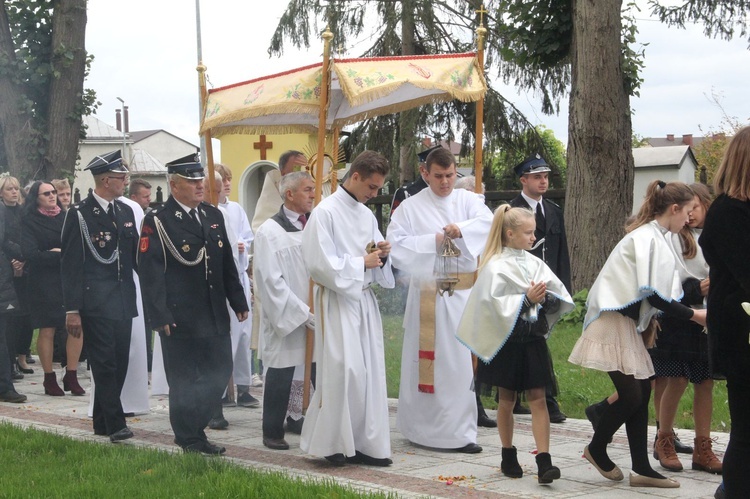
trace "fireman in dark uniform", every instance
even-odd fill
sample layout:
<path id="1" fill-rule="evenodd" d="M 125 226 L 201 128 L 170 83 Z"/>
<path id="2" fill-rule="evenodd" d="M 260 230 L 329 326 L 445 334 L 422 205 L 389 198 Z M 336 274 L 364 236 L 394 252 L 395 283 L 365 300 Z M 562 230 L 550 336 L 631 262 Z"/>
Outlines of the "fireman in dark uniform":
<path id="1" fill-rule="evenodd" d="M 136 290 L 133 278 L 137 250 L 138 234 L 132 209 L 117 199 L 123 194 L 128 180 L 128 175 L 119 150 L 93 159 L 85 169 L 94 174 L 95 188 L 86 199 L 71 207 L 67 213 L 62 233 L 61 264 L 64 303 L 66 310 L 66 326 L 69 334 L 78 337 L 83 334 L 84 344 L 95 382 L 93 417 L 94 434 L 107 436 L 114 442 L 131 438 L 133 434 L 126 424 L 120 398 L 128 367 L 132 320 L 137 315 Z"/>
<path id="2" fill-rule="evenodd" d="M 204 202 L 203 170 L 195 155 L 167 163 L 171 195 L 164 205 L 149 212 L 144 219 L 139 248 L 139 265 L 145 305 L 153 327 L 160 335 L 169 390 L 170 421 L 175 437 L 175 443 L 186 451 L 212 455 L 225 453 L 225 448 L 209 443 L 204 431 L 217 407 L 221 408 L 221 399 L 232 372 L 232 354 L 227 300 L 240 321 L 247 319 L 249 308 L 234 263 L 223 217 L 219 209 Z"/>

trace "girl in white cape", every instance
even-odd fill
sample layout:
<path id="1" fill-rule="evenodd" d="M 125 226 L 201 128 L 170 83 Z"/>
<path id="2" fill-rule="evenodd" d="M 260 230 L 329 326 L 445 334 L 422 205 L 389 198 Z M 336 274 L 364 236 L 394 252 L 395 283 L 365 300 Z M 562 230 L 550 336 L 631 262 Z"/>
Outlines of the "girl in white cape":
<path id="1" fill-rule="evenodd" d="M 517 451 L 513 444 L 513 410 L 517 391 L 525 391 L 532 416 L 532 430 L 537 448 L 538 483 L 547 484 L 560 477 L 560 469 L 552 465 L 549 450 L 550 423 L 545 398 L 545 387 L 553 383 L 552 367 L 546 340 L 551 328 L 560 316 L 573 308 L 573 302 L 566 288 L 545 263 L 527 251 L 531 249 L 535 241 L 535 218 L 533 212 L 525 208 L 512 208 L 505 203 L 496 210 L 479 269 L 479 275 L 470 295 L 459 326 L 457 336 L 482 362 L 478 364 L 476 378 L 478 383 L 498 387 L 499 401 L 497 420 L 502 447 L 501 471 L 506 477 L 521 478 L 523 471 L 517 459 Z"/>
<path id="2" fill-rule="evenodd" d="M 674 316 L 705 325 L 706 310 L 694 310 L 678 302 L 682 292 L 675 258 L 667 237 L 680 231 L 688 221 L 694 195 L 685 183 L 654 180 L 648 187 L 645 200 L 634 221 L 626 228 L 627 234 L 612 251 L 589 292 L 582 336 L 578 340 L 569 358 L 572 363 L 608 373 L 618 393 L 618 399 L 605 408 L 590 443 L 584 450 L 584 457 L 606 478 L 617 481 L 624 479 L 622 472 L 607 456 L 607 446 L 613 434 L 625 423 L 632 463 L 630 486 L 672 488 L 679 487 L 679 483 L 656 472 L 649 462 L 647 441 L 648 419 L 648 405 L 651 389 L 650 379 L 655 373 L 646 345 L 651 340 L 641 333 L 653 331 L 649 326 L 659 310 Z"/>

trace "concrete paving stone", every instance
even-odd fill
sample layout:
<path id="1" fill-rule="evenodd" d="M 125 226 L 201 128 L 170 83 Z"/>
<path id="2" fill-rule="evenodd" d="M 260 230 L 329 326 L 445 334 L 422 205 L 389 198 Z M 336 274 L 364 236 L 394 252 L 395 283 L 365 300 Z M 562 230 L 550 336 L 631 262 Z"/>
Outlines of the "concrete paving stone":
<path id="1" fill-rule="evenodd" d="M 710 498 L 721 480 L 720 476 L 690 470 L 691 455 L 679 455 L 686 469 L 683 473 L 663 473 L 680 481 L 680 489 L 631 488 L 628 484 L 630 458 L 625 430 L 618 431 L 608 449 L 611 459 L 619 465 L 626 476 L 622 483 L 605 480 L 581 455 L 592 434 L 589 421 L 571 419 L 551 426 L 550 448 L 554 464 L 561 468 L 562 478 L 549 485 L 537 484 L 534 451 L 536 447 L 531 430 L 531 417 L 515 416 L 514 441 L 525 476 L 521 479 L 509 479 L 500 473 L 501 445 L 496 429 L 479 428 L 477 441 L 484 449 L 482 453 L 470 455 L 436 450 L 413 445 L 396 430 L 397 399 L 389 401 L 393 466 L 385 468 L 358 466 L 332 467 L 322 458 L 305 455 L 299 448 L 300 436 L 292 434 L 285 435 L 292 449 L 286 451 L 273 451 L 262 446 L 262 410 L 227 406 L 223 411 L 230 424 L 228 431 L 207 431 L 210 440 L 227 447 L 227 459 L 241 466 L 287 473 L 291 476 L 320 480 L 331 479 L 359 490 L 392 492 L 402 497 L 489 498 L 599 498 L 608 499 L 631 498 Z M 19 405 L 0 403 L 0 420 L 82 440 L 110 445 L 106 438 L 94 436 L 87 416 L 89 397 L 50 397 L 43 394 L 41 369 L 16 384 L 17 390 L 29 397 L 28 402 Z M 174 443 L 168 416 L 168 396 L 159 395 L 150 397 L 150 411 L 128 419 L 136 437 L 120 445 L 153 448 L 169 452 L 182 452 Z M 715 433 L 714 451 L 722 458 L 728 440 L 728 433 Z M 678 434 L 683 441 L 691 444 L 695 434 L 688 430 L 678 429 Z M 90 383 L 79 365 L 79 379 L 90 394 Z M 251 393 L 261 400 L 263 388 L 251 388 Z M 446 477 L 467 477 L 447 486 Z M 653 427 L 649 429 L 649 442 L 653 442 L 656 431 Z M 656 471 L 662 471 L 657 461 L 650 459 Z M 495 411 L 487 411 L 489 417 L 495 418 Z"/>

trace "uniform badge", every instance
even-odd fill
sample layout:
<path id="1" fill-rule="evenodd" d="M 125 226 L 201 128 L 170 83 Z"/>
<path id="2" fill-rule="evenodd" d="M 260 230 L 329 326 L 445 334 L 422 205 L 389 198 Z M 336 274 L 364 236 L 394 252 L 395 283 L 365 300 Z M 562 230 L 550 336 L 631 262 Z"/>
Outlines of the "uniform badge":
<path id="1" fill-rule="evenodd" d="M 182 218 L 182 212 L 180 211 L 176 211 L 175 214 L 176 217 L 181 220 Z"/>
<path id="2" fill-rule="evenodd" d="M 202 207 L 201 210 L 200 209 L 202 216 L 204 216 L 205 218 L 206 214 L 206 213 L 204 209 Z"/>
<path id="3" fill-rule="evenodd" d="M 181 247 L 182 251 L 186 253 L 190 251 L 190 246 L 187 244 L 186 244 Z"/>
<path id="4" fill-rule="evenodd" d="M 126 222 L 124 225 L 124 227 L 128 228 L 133 226 L 134 225 L 133 222 Z"/>
<path id="5" fill-rule="evenodd" d="M 148 249 L 149 245 L 149 240 L 147 236 L 143 236 L 145 237 L 141 237 L 140 242 L 139 249 L 141 253 L 145 253 Z"/>
<path id="6" fill-rule="evenodd" d="M 210 228 L 212 229 L 216 229 L 220 226 L 217 224 L 211 224 Z"/>
<path id="7" fill-rule="evenodd" d="M 221 248 L 223 247 L 223 241 L 220 240 L 218 243 L 218 247 Z"/>

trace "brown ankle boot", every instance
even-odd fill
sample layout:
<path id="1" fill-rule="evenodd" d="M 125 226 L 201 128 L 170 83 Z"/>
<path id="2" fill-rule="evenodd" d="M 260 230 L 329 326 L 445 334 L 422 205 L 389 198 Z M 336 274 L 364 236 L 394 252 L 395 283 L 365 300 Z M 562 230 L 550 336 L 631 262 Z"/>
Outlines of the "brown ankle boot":
<path id="1" fill-rule="evenodd" d="M 696 437 L 694 441 L 694 450 L 692 460 L 692 469 L 717 474 L 722 474 L 722 463 L 712 451 L 712 447 L 713 439 L 706 437 Z"/>
<path id="2" fill-rule="evenodd" d="M 679 471 L 683 470 L 683 466 L 677 457 L 674 445 L 674 435 L 671 431 L 667 432 L 659 430 L 655 449 L 661 466 L 666 469 L 672 471 Z"/>

